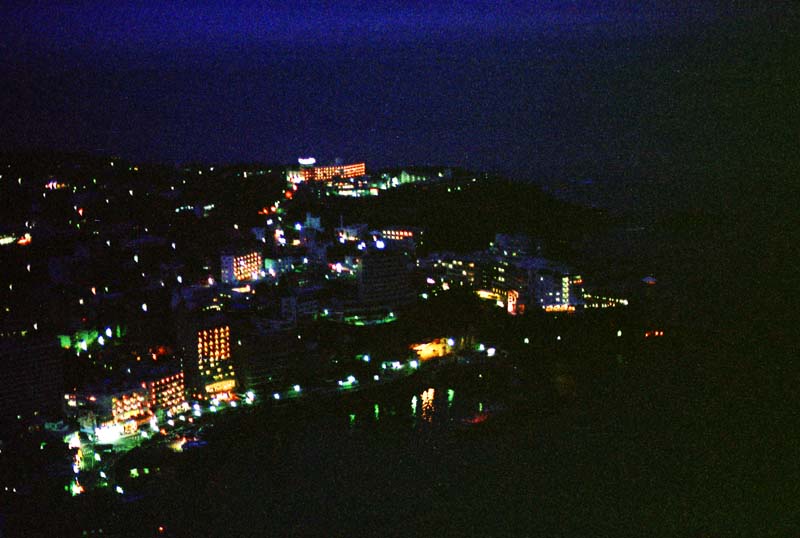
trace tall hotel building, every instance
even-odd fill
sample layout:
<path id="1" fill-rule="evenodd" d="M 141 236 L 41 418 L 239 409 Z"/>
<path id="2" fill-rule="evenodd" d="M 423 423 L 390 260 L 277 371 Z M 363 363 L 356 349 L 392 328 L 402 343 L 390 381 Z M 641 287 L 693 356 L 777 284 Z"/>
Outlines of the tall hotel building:
<path id="1" fill-rule="evenodd" d="M 227 397 L 236 387 L 235 371 L 231 355 L 231 341 L 229 324 L 200 329 L 196 333 L 196 355 L 194 359 L 194 364 L 187 365 L 187 370 L 191 371 L 193 396 L 198 399 L 203 399 L 213 397 Z"/>
<path id="2" fill-rule="evenodd" d="M 221 279 L 223 283 L 229 284 L 233 284 L 244 281 L 257 280 L 262 266 L 262 256 L 258 251 L 235 254 L 223 254 L 221 257 Z"/>
<path id="3" fill-rule="evenodd" d="M 343 179 L 360 177 L 366 175 L 365 162 L 360 163 L 326 166 L 302 167 L 301 172 L 304 181 L 330 181 L 336 178 L 343 178 Z"/>

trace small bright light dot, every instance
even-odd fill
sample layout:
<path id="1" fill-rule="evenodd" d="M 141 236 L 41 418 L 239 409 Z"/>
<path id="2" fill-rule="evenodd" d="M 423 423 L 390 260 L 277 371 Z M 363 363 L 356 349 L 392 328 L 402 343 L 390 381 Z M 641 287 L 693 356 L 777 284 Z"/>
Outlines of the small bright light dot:
<path id="1" fill-rule="evenodd" d="M 275 393 L 274 392 L 273 397 L 275 400 L 279 400 L 280 399 L 280 395 L 279 393 Z"/>
<path id="2" fill-rule="evenodd" d="M 146 303 L 143 303 L 141 307 L 143 312 L 147 312 L 148 308 Z"/>

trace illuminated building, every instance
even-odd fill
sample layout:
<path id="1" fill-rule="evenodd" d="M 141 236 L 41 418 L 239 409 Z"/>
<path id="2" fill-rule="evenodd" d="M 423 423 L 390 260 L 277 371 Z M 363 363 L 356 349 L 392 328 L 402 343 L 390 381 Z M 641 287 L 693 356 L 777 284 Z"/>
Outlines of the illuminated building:
<path id="1" fill-rule="evenodd" d="M 413 227 L 409 227 L 393 226 L 380 230 L 379 234 L 383 240 L 394 242 L 401 245 L 405 245 L 414 249 L 418 246 L 422 246 L 423 242 L 423 231 L 421 228 Z"/>
<path id="2" fill-rule="evenodd" d="M 238 254 L 223 254 L 221 257 L 221 278 L 223 283 L 230 284 L 234 284 L 238 282 L 254 280 L 258 279 L 262 264 L 262 257 L 260 253 L 255 251 Z"/>
<path id="3" fill-rule="evenodd" d="M 627 306 L 629 303 L 628 299 L 609 297 L 602 295 L 595 295 L 587 293 L 583 293 L 586 308 L 610 308 L 622 306 Z"/>
<path id="4" fill-rule="evenodd" d="M 424 361 L 445 356 L 453 351 L 456 342 L 452 339 L 444 338 L 437 338 L 430 341 L 411 345 L 410 348 L 415 351 L 417 356 L 420 360 Z"/>
<path id="5" fill-rule="evenodd" d="M 433 285 L 439 285 L 439 282 L 444 289 L 446 283 L 448 288 L 461 287 L 473 288 L 479 285 L 479 277 L 481 262 L 477 257 L 469 256 L 458 256 L 454 254 L 437 253 L 432 255 L 425 260 L 420 260 L 420 266 L 427 268 L 431 271 L 432 275 Z"/>
<path id="6" fill-rule="evenodd" d="M 122 424 L 132 420 L 136 421 L 147 418 L 149 419 L 150 411 L 147 392 L 143 390 L 136 390 L 119 394 L 111 397 L 111 410 L 113 422 L 118 424 Z"/>
<path id="7" fill-rule="evenodd" d="M 339 242 L 356 241 L 361 241 L 367 239 L 368 233 L 368 228 L 367 224 L 360 223 L 358 224 L 354 224 L 346 225 L 340 224 L 340 226 L 334 229 Z"/>
<path id="8" fill-rule="evenodd" d="M 197 331 L 196 336 L 197 346 L 196 363 L 195 396 L 202 398 L 232 392 L 236 386 L 235 373 L 231 355 L 230 325 L 223 325 Z"/>
<path id="9" fill-rule="evenodd" d="M 147 382 L 142 382 L 142 388 L 146 389 L 148 396 L 148 403 L 151 410 L 154 413 L 161 411 L 172 411 L 186 406 L 184 374 L 182 371 Z"/>
<path id="10" fill-rule="evenodd" d="M 328 166 L 302 166 L 300 170 L 302 176 L 305 181 L 330 181 L 336 178 L 348 179 L 349 178 L 357 178 L 366 175 L 366 169 L 364 161 L 359 163 Z"/>

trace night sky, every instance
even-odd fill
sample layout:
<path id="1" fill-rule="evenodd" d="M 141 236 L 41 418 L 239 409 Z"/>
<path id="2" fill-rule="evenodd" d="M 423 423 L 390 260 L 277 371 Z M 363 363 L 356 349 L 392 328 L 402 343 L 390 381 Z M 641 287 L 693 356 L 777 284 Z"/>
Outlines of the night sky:
<path id="1" fill-rule="evenodd" d="M 0 149 L 44 148 L 97 151 L 144 161 L 240 161 L 293 162 L 300 155 L 315 155 L 319 160 L 364 159 L 372 166 L 436 163 L 497 171 L 546 184 L 573 179 L 588 179 L 629 189 L 642 184 L 680 204 L 706 204 L 731 176 L 742 176 L 744 168 L 774 163 L 797 145 L 785 108 L 796 104 L 798 9 L 790 2 L 554 0 L 486 5 L 476 2 L 364 2 L 346 3 L 311 0 L 299 2 L 210 2 L 189 3 L 117 2 L 32 2 L 4 3 L 0 11 Z"/>

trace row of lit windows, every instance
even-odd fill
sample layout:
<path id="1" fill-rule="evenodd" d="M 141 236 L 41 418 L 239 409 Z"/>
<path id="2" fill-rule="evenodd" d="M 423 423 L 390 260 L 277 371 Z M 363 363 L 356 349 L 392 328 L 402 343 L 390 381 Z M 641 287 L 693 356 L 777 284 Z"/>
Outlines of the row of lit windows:
<path id="1" fill-rule="evenodd" d="M 235 257 L 233 264 L 234 278 L 237 280 L 245 280 L 250 279 L 253 274 L 258 272 L 261 266 L 262 261 L 260 253 L 251 253 L 249 254 Z"/>
<path id="2" fill-rule="evenodd" d="M 306 168 L 302 169 L 302 175 L 305 180 L 317 180 L 321 181 L 330 180 L 336 177 L 349 178 L 353 178 L 365 175 L 366 173 L 365 162 L 347 165 L 337 166 L 325 166 L 310 168 Z"/>
<path id="3" fill-rule="evenodd" d="M 398 238 L 402 238 L 413 237 L 413 232 L 409 231 L 403 231 L 385 230 L 381 232 L 383 236 L 394 239 Z"/>

